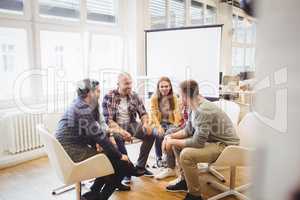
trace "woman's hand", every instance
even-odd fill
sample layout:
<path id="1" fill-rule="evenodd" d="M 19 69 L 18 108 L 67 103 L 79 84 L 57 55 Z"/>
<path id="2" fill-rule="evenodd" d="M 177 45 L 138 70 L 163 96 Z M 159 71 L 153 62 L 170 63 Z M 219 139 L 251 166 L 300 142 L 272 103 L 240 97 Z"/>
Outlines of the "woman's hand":
<path id="1" fill-rule="evenodd" d="M 152 130 L 151 126 L 147 123 L 144 123 L 143 126 L 144 131 L 145 130 L 147 135 L 151 135 L 152 134 Z"/>
<path id="2" fill-rule="evenodd" d="M 164 128 L 160 127 L 157 129 L 157 132 L 159 136 L 163 136 L 163 135 L 165 132 Z"/>

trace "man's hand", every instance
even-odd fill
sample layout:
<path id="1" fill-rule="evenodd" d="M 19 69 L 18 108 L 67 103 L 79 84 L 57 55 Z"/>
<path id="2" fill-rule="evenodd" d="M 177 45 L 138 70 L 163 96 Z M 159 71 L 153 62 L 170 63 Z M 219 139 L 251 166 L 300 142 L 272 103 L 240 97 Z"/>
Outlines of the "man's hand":
<path id="1" fill-rule="evenodd" d="M 130 162 L 128 156 L 124 154 L 122 154 L 121 160 L 125 161 Z"/>
<path id="2" fill-rule="evenodd" d="M 113 120 L 109 120 L 109 128 L 119 128 L 119 125 L 115 122 Z"/>
<path id="3" fill-rule="evenodd" d="M 123 129 L 114 122 L 112 121 L 110 124 L 109 128 L 109 132 L 113 133 L 117 133 L 121 135 L 124 139 L 126 141 L 130 141 L 128 142 L 132 141 L 132 137 L 130 133 Z"/>
<path id="4" fill-rule="evenodd" d="M 164 138 L 163 142 L 162 143 L 162 151 L 165 153 L 167 153 L 166 146 L 168 140 L 172 138 L 172 136 L 170 135 L 166 135 Z"/>
<path id="5" fill-rule="evenodd" d="M 96 144 L 96 151 L 98 152 L 102 152 L 103 150 L 103 148 L 98 144 Z"/>
<path id="6" fill-rule="evenodd" d="M 169 138 L 166 143 L 166 147 L 164 148 L 166 148 L 166 152 L 172 152 L 172 146 L 173 148 L 172 140 L 174 139 Z"/>
<path id="7" fill-rule="evenodd" d="M 109 138 L 112 144 L 116 147 L 117 147 L 117 145 L 114 137 L 112 136 L 110 137 Z"/>
<path id="8" fill-rule="evenodd" d="M 128 132 L 124 130 L 121 132 L 121 134 L 125 141 L 131 142 L 132 140 L 132 135 Z"/>
<path id="9" fill-rule="evenodd" d="M 165 138 L 162 142 L 162 149 L 163 153 L 167 153 L 166 150 L 166 140 Z"/>
<path id="10" fill-rule="evenodd" d="M 168 153 L 170 153 L 172 150 L 172 140 L 170 136 L 166 136 L 163 141 L 162 144 L 162 148 L 163 152 Z"/>

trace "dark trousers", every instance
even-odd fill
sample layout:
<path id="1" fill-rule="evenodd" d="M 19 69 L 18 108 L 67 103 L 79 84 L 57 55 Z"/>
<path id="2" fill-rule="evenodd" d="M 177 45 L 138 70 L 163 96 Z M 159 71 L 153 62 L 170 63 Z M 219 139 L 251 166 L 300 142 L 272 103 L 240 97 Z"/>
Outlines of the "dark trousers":
<path id="1" fill-rule="evenodd" d="M 141 140 L 142 140 L 142 144 L 140 148 L 140 151 L 139 156 L 137 162 L 137 167 L 143 168 L 145 167 L 152 147 L 155 139 L 155 137 L 153 134 L 149 135 L 146 134 L 142 127 L 142 124 L 137 122 L 133 122 L 135 123 L 129 123 L 131 124 L 124 126 L 120 126 L 127 131 L 133 136 Z M 115 135 L 114 137 L 116 141 L 119 151 L 123 154 L 128 155 L 128 154 L 123 137 L 117 134 L 113 134 Z"/>
<path id="2" fill-rule="evenodd" d="M 116 188 L 120 185 L 122 180 L 125 176 L 129 176 L 133 175 L 135 170 L 134 165 L 130 162 L 120 160 L 112 159 L 109 158 L 114 169 L 115 173 L 111 175 L 103 177 L 96 178 L 92 187 L 91 188 L 92 191 L 99 192 L 101 191 L 101 199 L 108 199 L 113 193 Z"/>
<path id="3" fill-rule="evenodd" d="M 133 175 L 135 171 L 135 167 L 134 166 L 131 162 L 123 161 L 119 159 L 113 158 L 109 155 L 105 153 L 105 154 L 109 159 L 114 169 L 115 173 L 111 175 L 103 177 L 96 178 L 92 187 L 91 186 L 91 190 L 97 192 L 102 197 L 99 199 L 107 199 L 112 195 L 114 191 L 119 185 L 124 177 Z M 70 156 L 73 161 L 76 162 L 80 162 L 93 156 L 97 155 L 100 152 L 97 152 L 95 147 L 91 147 L 79 145 L 67 145 L 69 146 L 64 146 L 65 149 Z"/>

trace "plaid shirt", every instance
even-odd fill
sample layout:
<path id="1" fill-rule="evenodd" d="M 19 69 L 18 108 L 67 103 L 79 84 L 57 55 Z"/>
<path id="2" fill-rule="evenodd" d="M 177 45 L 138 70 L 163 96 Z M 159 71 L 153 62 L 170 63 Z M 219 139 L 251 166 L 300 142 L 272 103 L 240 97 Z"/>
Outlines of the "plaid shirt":
<path id="1" fill-rule="evenodd" d="M 111 90 L 104 98 L 102 103 L 103 113 L 106 123 L 108 123 L 110 119 L 116 122 L 117 122 L 117 118 L 119 117 L 118 105 L 119 106 L 121 100 L 121 96 L 117 89 L 113 90 Z M 137 93 L 133 92 L 131 94 L 127 96 L 128 104 L 128 111 L 130 118 L 130 123 L 132 123 L 136 122 L 137 113 L 139 116 L 139 118 L 147 114 L 145 107 L 142 100 L 139 98 Z"/>
<path id="2" fill-rule="evenodd" d="M 182 110 L 182 114 L 183 116 L 180 124 L 179 127 L 184 128 L 186 124 L 187 120 L 188 122 L 189 114 L 189 110 L 187 106 L 185 105 L 184 105 Z"/>

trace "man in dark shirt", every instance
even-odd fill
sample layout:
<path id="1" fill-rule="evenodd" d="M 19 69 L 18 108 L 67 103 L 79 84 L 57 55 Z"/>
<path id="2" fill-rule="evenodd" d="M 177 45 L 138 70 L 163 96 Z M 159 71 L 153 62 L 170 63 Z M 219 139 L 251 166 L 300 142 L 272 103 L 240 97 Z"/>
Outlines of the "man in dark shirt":
<path id="1" fill-rule="evenodd" d="M 90 79 L 86 79 L 79 82 L 77 91 L 78 96 L 67 110 L 58 124 L 58 127 L 56 133 L 56 137 L 70 157 L 75 162 L 79 162 L 91 157 L 102 151 L 110 160 L 115 170 L 115 174 L 105 177 L 97 178 L 91 188 L 91 192 L 84 195 L 86 197 L 90 197 L 92 193 L 98 199 L 108 199 L 116 188 L 120 186 L 121 181 L 124 176 L 133 175 L 138 176 L 132 163 L 128 159 L 127 155 L 121 154 L 114 144 L 111 142 L 113 141 L 110 137 L 110 132 L 113 132 L 101 120 L 98 101 L 100 94 L 99 82 Z M 103 186 L 102 192 L 100 191 Z"/>

